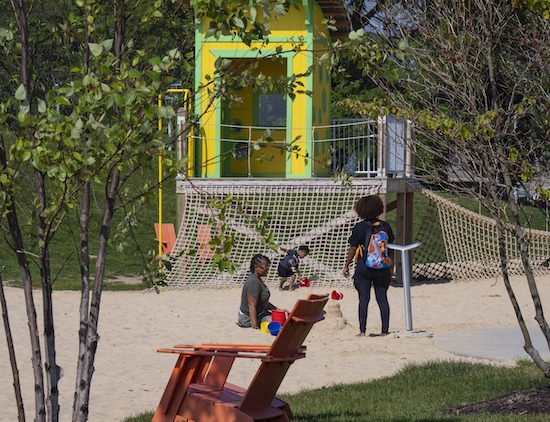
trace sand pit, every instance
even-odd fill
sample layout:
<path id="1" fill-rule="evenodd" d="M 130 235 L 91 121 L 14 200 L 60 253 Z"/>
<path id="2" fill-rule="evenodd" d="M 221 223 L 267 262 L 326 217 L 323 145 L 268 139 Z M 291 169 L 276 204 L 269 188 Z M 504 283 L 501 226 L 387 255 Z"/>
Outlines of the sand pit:
<path id="1" fill-rule="evenodd" d="M 366 338 L 357 338 L 357 294 L 353 288 L 340 288 L 345 297 L 339 301 L 330 300 L 326 308 L 326 320 L 317 324 L 306 340 L 307 356 L 292 365 L 278 392 L 290 392 L 336 384 L 370 380 L 393 375 L 407 364 L 438 360 L 464 360 L 509 365 L 514 360 L 504 360 L 495 352 L 495 358 L 479 359 L 452 353 L 434 345 L 440 337 L 473 329 L 519 329 L 502 280 L 482 280 L 474 282 L 454 282 L 412 285 L 413 331 L 428 332 L 433 336 L 412 336 L 406 331 L 403 291 L 401 287 L 390 287 L 389 294 L 391 309 L 390 336 L 376 337 L 380 330 L 380 320 L 377 305 L 373 298 L 370 303 Z M 102 299 L 99 332 L 101 337 L 96 358 L 90 405 L 90 422 L 113 422 L 144 411 L 152 411 L 158 403 L 176 358 L 172 355 L 156 353 L 156 349 L 179 343 L 191 344 L 205 342 L 270 343 L 274 337 L 259 330 L 239 328 L 235 323 L 240 296 L 240 288 L 227 290 L 165 291 L 160 294 L 136 292 L 105 292 Z M 60 382 L 61 421 L 70 421 L 76 370 L 79 292 L 54 292 L 54 305 L 58 364 L 63 368 L 64 375 Z M 27 419 L 34 417 L 33 384 L 27 323 L 22 289 L 6 288 L 10 320 L 17 354 Z M 12 378 L 3 325 L 0 329 L 0 404 L 0 422 L 17 421 Z M 271 287 L 273 304 L 290 310 L 298 298 L 303 298 L 309 293 L 329 293 L 332 289 L 316 287 L 314 282 L 311 287 L 288 292 Z M 241 386 L 249 382 L 258 365 L 257 361 L 238 360 L 228 380 Z M 514 286 L 526 320 L 532 324 L 534 316 L 533 305 L 524 279 L 514 279 Z M 537 279 L 543 305 L 550 303 L 550 277 Z M 41 305 L 40 291 L 35 292 L 35 302 Z M 519 343 L 517 355 L 526 357 Z M 42 310 L 38 308 L 39 320 Z"/>

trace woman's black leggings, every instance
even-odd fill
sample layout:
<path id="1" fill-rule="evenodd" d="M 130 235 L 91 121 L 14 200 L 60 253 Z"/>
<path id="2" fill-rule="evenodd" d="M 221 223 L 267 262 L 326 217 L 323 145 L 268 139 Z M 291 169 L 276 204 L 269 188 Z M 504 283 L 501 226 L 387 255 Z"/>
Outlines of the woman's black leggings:
<path id="1" fill-rule="evenodd" d="M 375 269 L 366 269 L 366 274 L 356 274 L 354 278 L 354 286 L 358 292 L 359 300 L 358 313 L 360 330 L 361 334 L 366 332 L 366 326 L 368 307 L 370 300 L 370 296 L 371 286 L 374 286 L 376 300 L 380 309 L 380 313 L 382 324 L 382 333 L 388 333 L 389 329 L 389 325 L 390 309 L 387 297 L 387 291 L 389 287 L 391 276 L 389 269 L 373 270 Z"/>

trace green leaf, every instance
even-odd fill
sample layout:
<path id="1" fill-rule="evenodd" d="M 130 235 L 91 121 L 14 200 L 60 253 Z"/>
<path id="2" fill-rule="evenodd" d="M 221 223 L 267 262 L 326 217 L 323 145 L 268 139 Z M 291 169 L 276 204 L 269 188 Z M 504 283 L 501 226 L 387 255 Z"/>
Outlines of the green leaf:
<path id="1" fill-rule="evenodd" d="M 114 96 L 115 102 L 119 107 L 123 107 L 125 103 L 124 97 L 120 95 L 116 95 Z"/>
<path id="2" fill-rule="evenodd" d="M 18 117 L 20 121 L 23 121 L 25 115 L 27 115 L 30 110 L 30 107 L 27 105 L 21 105 L 19 108 L 19 112 Z"/>
<path id="3" fill-rule="evenodd" d="M 37 100 L 38 112 L 40 113 L 44 113 L 46 110 L 46 104 L 44 100 L 40 99 Z"/>
<path id="4" fill-rule="evenodd" d="M 71 138 L 76 139 L 78 139 L 80 137 L 80 133 L 81 133 L 79 129 L 75 127 L 74 126 L 71 130 Z"/>
<path id="5" fill-rule="evenodd" d="M 103 47 L 101 44 L 93 43 L 89 43 L 88 46 L 89 49 L 92 54 L 93 55 L 97 57 L 97 56 L 101 55 L 102 51 L 103 51 Z"/>
<path id="6" fill-rule="evenodd" d="M 178 49 L 172 49 L 168 52 L 168 56 L 173 59 L 178 58 L 180 57 L 180 53 Z"/>
<path id="7" fill-rule="evenodd" d="M 67 176 L 66 166 L 61 166 L 58 171 L 58 179 L 61 181 L 65 181 Z"/>
<path id="8" fill-rule="evenodd" d="M 148 71 L 147 74 L 151 79 L 154 82 L 160 82 L 161 80 L 161 75 L 159 72 L 153 71 Z"/>
<path id="9" fill-rule="evenodd" d="M 169 117 L 169 113 L 167 107 L 159 107 L 157 112 L 159 117 L 162 118 L 167 118 Z"/>
<path id="10" fill-rule="evenodd" d="M 82 81 L 82 82 L 84 86 L 88 86 L 92 84 L 93 84 L 94 80 L 92 76 L 87 74 L 88 75 L 85 75 Z"/>
<path id="11" fill-rule="evenodd" d="M 108 51 L 112 49 L 114 39 L 107 39 L 103 41 L 103 47 Z"/>
<path id="12" fill-rule="evenodd" d="M 83 160 L 83 164 L 87 165 L 91 165 L 95 164 L 95 158 L 93 157 L 87 157 Z"/>
<path id="13" fill-rule="evenodd" d="M 140 132 L 143 133 L 147 133 L 151 129 L 151 125 L 149 120 L 146 120 L 142 122 L 140 126 Z"/>
<path id="14" fill-rule="evenodd" d="M 74 147 L 75 143 L 72 139 L 65 137 L 63 139 L 63 143 L 68 147 Z"/>
<path id="15" fill-rule="evenodd" d="M 155 66 L 160 64 L 161 62 L 161 61 L 160 57 L 157 56 L 152 58 L 148 61 L 150 65 Z"/>
<path id="16" fill-rule="evenodd" d="M 20 101 L 22 101 L 26 99 L 26 90 L 23 84 L 21 84 L 17 89 L 15 93 L 15 98 Z"/>
<path id="17" fill-rule="evenodd" d="M 250 6 L 249 11 L 250 17 L 252 22 L 254 23 L 256 19 L 257 15 L 257 12 L 256 7 L 252 6 Z"/>
<path id="18" fill-rule="evenodd" d="M 125 98 L 125 104 L 128 105 L 132 104 L 135 100 L 136 99 L 136 95 L 135 91 L 130 90 L 129 92 L 128 90 L 124 96 Z"/>
<path id="19" fill-rule="evenodd" d="M 51 166 L 46 170 L 48 177 L 53 178 L 51 177 L 55 177 L 56 172 L 57 174 L 58 168 L 56 164 L 55 166 Z"/>
<path id="20" fill-rule="evenodd" d="M 233 18 L 233 23 L 239 28 L 245 29 L 243 28 L 245 27 L 243 21 L 239 18 L 235 16 Z"/>
<path id="21" fill-rule="evenodd" d="M 61 97 L 57 97 L 57 103 L 60 105 L 70 106 L 71 104 L 69 100 L 66 97 L 60 96 Z"/>
<path id="22" fill-rule="evenodd" d="M 141 72 L 137 69 L 131 69 L 129 72 L 129 74 L 132 78 L 137 79 L 139 79 L 141 76 Z"/>
<path id="23" fill-rule="evenodd" d="M 286 13 L 284 6 L 284 5 L 279 3 L 273 7 L 273 12 L 275 15 L 282 16 Z"/>

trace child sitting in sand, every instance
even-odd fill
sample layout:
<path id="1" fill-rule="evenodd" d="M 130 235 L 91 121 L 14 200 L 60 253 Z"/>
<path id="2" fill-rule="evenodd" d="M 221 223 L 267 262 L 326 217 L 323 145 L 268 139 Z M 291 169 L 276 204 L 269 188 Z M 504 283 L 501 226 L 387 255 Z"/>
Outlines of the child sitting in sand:
<path id="1" fill-rule="evenodd" d="M 299 262 L 301 258 L 303 258 L 309 254 L 309 250 L 308 246 L 302 245 L 297 250 L 280 247 L 281 250 L 286 253 L 286 256 L 280 260 L 278 267 L 278 274 L 280 278 L 280 282 L 279 289 L 283 289 L 284 284 L 289 280 L 289 291 L 294 290 L 295 275 L 301 276 L 299 268 Z"/>

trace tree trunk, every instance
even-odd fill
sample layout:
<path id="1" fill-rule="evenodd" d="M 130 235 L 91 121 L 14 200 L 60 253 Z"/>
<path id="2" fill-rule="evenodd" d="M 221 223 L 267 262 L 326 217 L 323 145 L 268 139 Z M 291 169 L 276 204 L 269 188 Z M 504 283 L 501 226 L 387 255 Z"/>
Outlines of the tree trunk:
<path id="1" fill-rule="evenodd" d="M 520 221 L 519 214 L 519 210 L 516 202 L 512 200 L 510 203 L 510 208 L 513 220 L 512 231 L 515 237 L 520 256 L 535 309 L 535 319 L 538 323 L 541 330 L 546 339 L 549 350 L 550 348 L 550 328 L 544 316 L 541 300 L 536 282 L 534 276 L 528 248 L 528 242 L 525 237 L 525 233 Z M 539 352 L 533 345 L 531 339 L 524 321 L 518 319 L 524 339 L 524 350 L 530 355 L 532 359 L 546 377 L 550 378 L 550 365 L 541 357 Z M 512 197 L 512 189 L 513 187 L 508 168 L 501 160 L 501 169 L 508 198 Z M 503 158 L 505 153 L 500 147 L 499 151 Z"/>
<path id="2" fill-rule="evenodd" d="M 16 253 L 25 297 L 25 308 L 27 312 L 27 318 L 29 326 L 29 332 L 31 343 L 31 359 L 34 378 L 34 400 L 36 415 L 35 422 L 42 422 L 46 420 L 46 409 L 44 405 L 44 374 L 42 370 L 42 354 L 40 350 L 40 337 L 38 333 L 38 324 L 36 318 L 36 307 L 34 303 L 31 272 L 25 254 L 25 249 L 14 203 L 14 198 L 8 195 L 7 217 L 11 235 Z M 0 165 L 6 168 L 6 156 L 3 142 L 0 149 Z"/>
<path id="3" fill-rule="evenodd" d="M 53 303 L 51 283 L 51 276 L 49 254 L 49 236 L 47 233 L 46 221 L 44 217 L 44 213 L 47 207 L 45 180 L 44 175 L 39 170 L 35 170 L 35 177 L 36 189 L 39 201 L 37 229 L 40 252 L 40 264 L 42 287 L 44 334 L 45 343 L 46 361 L 45 367 L 48 392 L 46 396 L 46 402 L 48 406 L 47 414 L 52 422 L 58 422 L 59 416 L 59 392 L 58 388 L 60 369 L 56 362 L 55 332 L 53 312 Z"/>
<path id="4" fill-rule="evenodd" d="M 508 268 L 508 260 L 505 237 L 507 229 L 505 226 L 506 216 L 500 212 L 500 197 L 492 189 L 493 215 L 497 224 L 497 231 L 501 269 L 505 285 L 524 339 L 524 349 L 531 357 L 535 364 L 539 367 L 546 377 L 550 377 L 550 366 L 543 360 L 538 351 L 533 345 L 530 335 L 518 304 L 510 282 Z M 535 308 L 537 321 L 546 338 L 550 349 L 550 330 L 544 318 L 542 306 L 533 273 L 523 229 L 520 224 L 519 211 L 516 203 L 512 200 L 510 206 L 514 226 L 509 230 L 514 234 Z M 487 61 L 489 76 L 488 108 L 494 110 L 507 110 L 501 103 L 501 97 L 496 78 L 496 62 L 494 58 L 493 31 L 496 26 L 492 6 L 483 11 L 486 12 L 483 29 L 485 36 L 485 56 Z M 495 183 L 503 179 L 507 198 L 512 198 L 512 183 L 507 165 L 509 161 L 503 145 L 509 136 L 514 136 L 514 132 L 508 133 L 502 125 L 502 120 L 497 120 L 496 134 L 494 141 L 494 153 L 493 160 L 485 162 L 491 167 L 490 173 L 495 174 Z M 498 169 L 492 169 L 491 163 L 497 163 Z"/>
<path id="5" fill-rule="evenodd" d="M 80 316 L 79 341 L 79 350 L 77 367 L 77 371 L 72 420 L 75 421 L 79 420 L 78 415 L 81 409 L 86 409 L 86 415 L 88 412 L 88 405 L 87 400 L 82 398 L 90 396 L 86 392 L 89 388 L 86 372 L 86 353 L 89 319 L 88 319 L 90 296 L 89 292 L 90 288 L 89 269 L 89 237 L 88 228 L 90 209 L 90 182 L 85 182 L 83 186 L 80 219 L 80 225 L 81 285 Z"/>
<path id="6" fill-rule="evenodd" d="M 88 316 L 89 310 L 90 295 L 89 270 L 89 238 L 88 227 L 90 208 L 90 182 L 85 182 L 83 189 L 80 218 L 80 229 L 81 283 L 80 317 L 79 340 L 79 351 L 77 367 L 77 372 L 72 420 L 75 421 L 81 420 L 80 415 L 81 411 L 88 415 L 88 405 L 89 389 L 88 378 L 86 374 L 87 367 L 86 363 L 88 327 L 89 320 Z"/>
<path id="7" fill-rule="evenodd" d="M 10 203 L 11 209 L 9 213 L 8 218 L 12 217 L 10 221 L 10 228 L 16 246 L 19 263 L 26 292 L 26 304 L 31 334 L 31 344 L 33 344 L 33 363 L 35 378 L 35 391 L 36 421 L 45 420 L 47 413 L 44 400 L 44 383 L 40 347 L 38 337 L 38 331 L 36 323 L 36 311 L 32 294 L 32 282 L 29 269 L 23 254 L 24 250 L 13 203 Z M 27 13 L 24 0 L 15 1 L 11 0 L 11 3 L 18 26 L 21 40 L 21 56 L 20 71 L 21 81 L 26 91 L 26 101 L 30 106 L 32 97 L 31 93 L 30 52 L 28 34 L 28 28 Z"/>
<path id="8" fill-rule="evenodd" d="M 19 226 L 16 211 L 12 200 L 8 207 L 8 213 L 7 217 L 13 242 L 16 250 L 18 263 L 24 292 L 26 309 L 29 328 L 32 356 L 31 360 L 33 369 L 35 383 L 34 387 L 35 397 L 36 422 L 46 420 L 46 414 L 44 392 L 44 379 L 42 367 L 42 359 L 36 313 L 36 308 L 34 302 L 31 273 L 25 255 L 25 250 L 23 245 L 22 236 Z"/>
<path id="9" fill-rule="evenodd" d="M 4 293 L 2 277 L 0 273 L 0 305 L 1 305 L 7 344 L 13 376 L 14 384 L 14 389 L 16 401 L 18 417 L 18 422 L 25 422 L 25 414 L 23 401 L 21 391 L 19 372 L 17 365 L 16 355 L 12 337 L 7 305 Z"/>
<path id="10" fill-rule="evenodd" d="M 120 175 L 117 166 L 114 166 L 111 180 L 106 195 L 105 207 L 102 221 L 95 269 L 94 286 L 91 299 L 89 317 L 88 321 L 86 345 L 82 363 L 84 365 L 80 388 L 80 399 L 75 405 L 75 411 L 73 417 L 73 421 L 85 422 L 88 418 L 90 389 L 94 368 L 95 356 L 99 339 L 98 329 L 101 299 L 105 269 L 105 260 L 110 229 L 115 208 L 115 203 L 118 192 L 120 181 Z"/>
<path id="11" fill-rule="evenodd" d="M 82 191 L 80 219 L 79 217 L 80 235 L 80 260 L 81 282 L 81 296 L 79 312 L 80 317 L 79 332 L 79 348 L 76 372 L 76 381 L 72 413 L 72 421 L 79 420 L 80 409 L 85 409 L 86 416 L 88 413 L 88 404 L 83 397 L 90 397 L 86 392 L 89 388 L 86 373 L 86 343 L 88 332 L 88 319 L 90 296 L 90 271 L 89 238 L 90 198 L 90 183 L 87 178 L 88 166 L 84 166 L 82 173 L 84 180 Z M 85 23 L 84 45 L 83 62 L 88 64 L 90 52 L 88 46 L 90 41 L 89 34 L 89 22 L 86 18 Z"/>
<path id="12" fill-rule="evenodd" d="M 500 208 L 501 200 L 497 193 L 498 169 L 489 165 L 499 158 L 486 154 L 484 162 L 488 164 L 487 169 L 487 173 L 488 179 L 492 181 L 491 187 L 489 193 L 492 204 L 490 211 L 496 223 L 498 250 L 501 272 L 506 290 L 515 313 L 521 331 L 526 343 L 532 344 L 518 301 L 510 281 L 508 270 L 508 259 L 506 250 L 505 229 Z"/>
<path id="13" fill-rule="evenodd" d="M 81 329 L 80 335 L 85 337 L 80 337 L 81 349 L 79 356 L 77 376 L 77 387 L 73 409 L 73 422 L 84 422 L 88 420 L 89 412 L 89 401 L 91 385 L 94 369 L 95 356 L 99 340 L 98 329 L 101 299 L 105 269 L 105 260 L 109 235 L 115 208 L 116 197 L 120 186 L 120 173 L 118 167 L 113 165 L 109 186 L 106 191 L 105 205 L 100 233 L 95 269 L 94 284 L 88 315 L 83 315 L 84 309 L 88 307 L 89 297 L 82 296 L 80 309 L 81 313 L 81 324 L 86 324 L 85 331 Z M 115 43 L 115 56 L 121 59 L 123 52 L 126 17 L 125 0 L 114 1 L 114 14 L 116 22 Z M 83 219 L 87 218 L 86 209 L 89 213 L 89 190 L 87 196 L 83 197 L 83 206 L 81 214 L 81 253 L 88 257 L 87 248 L 87 234 L 82 229 Z M 83 288 L 84 290 L 86 268 L 82 267 Z M 87 51 L 85 56 L 87 60 Z M 85 340 L 85 344 L 81 343 Z"/>

